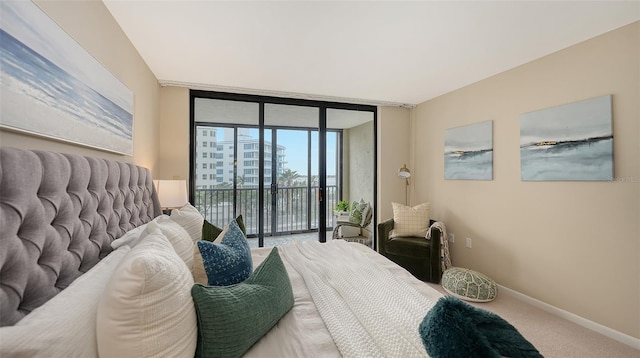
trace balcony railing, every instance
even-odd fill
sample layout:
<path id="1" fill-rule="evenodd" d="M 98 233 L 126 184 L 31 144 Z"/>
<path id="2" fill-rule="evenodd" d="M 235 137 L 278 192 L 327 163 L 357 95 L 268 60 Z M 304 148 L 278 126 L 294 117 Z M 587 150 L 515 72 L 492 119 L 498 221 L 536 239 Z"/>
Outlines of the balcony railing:
<path id="1" fill-rule="evenodd" d="M 275 198 L 275 213 L 272 208 L 272 194 L 270 189 L 264 189 L 264 206 L 262 210 L 264 214 L 264 235 L 275 235 L 294 232 L 307 232 L 318 228 L 319 215 L 318 194 L 318 187 L 289 187 L 279 186 Z M 233 208 L 234 198 L 234 189 L 196 189 L 194 206 L 201 212 L 208 221 L 221 227 L 227 224 L 234 216 Z M 247 235 L 258 235 L 258 221 L 260 209 L 258 205 L 258 188 L 239 188 L 235 190 L 236 215 L 242 214 L 244 223 L 247 231 Z M 330 228 L 332 224 L 332 211 L 337 202 L 337 186 L 327 186 L 325 198 L 326 202 L 326 227 Z M 272 226 L 275 218 L 275 228 Z"/>

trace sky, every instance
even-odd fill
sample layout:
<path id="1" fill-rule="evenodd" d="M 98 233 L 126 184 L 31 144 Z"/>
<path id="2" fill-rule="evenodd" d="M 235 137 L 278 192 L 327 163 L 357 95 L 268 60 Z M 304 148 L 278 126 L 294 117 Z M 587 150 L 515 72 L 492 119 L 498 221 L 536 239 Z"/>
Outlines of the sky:
<path id="1" fill-rule="evenodd" d="M 285 147 L 285 159 L 287 163 L 284 169 L 290 169 L 297 172 L 299 175 L 306 176 L 307 172 L 308 146 L 307 141 L 307 131 L 285 130 L 278 130 L 278 144 Z M 327 132 L 327 175 L 336 175 L 336 133 Z M 317 144 L 317 132 L 313 132 L 312 137 L 312 175 L 318 175 L 317 160 L 318 155 Z M 221 141 L 225 140 L 224 135 L 225 130 L 217 130 L 217 140 Z M 249 135 L 253 138 L 258 138 L 258 129 L 249 129 Z"/>

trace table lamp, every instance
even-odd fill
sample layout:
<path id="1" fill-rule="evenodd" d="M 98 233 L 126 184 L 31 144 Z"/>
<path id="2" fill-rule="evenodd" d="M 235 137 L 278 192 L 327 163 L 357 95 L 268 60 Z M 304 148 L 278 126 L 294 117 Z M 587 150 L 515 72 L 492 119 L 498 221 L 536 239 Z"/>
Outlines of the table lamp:
<path id="1" fill-rule="evenodd" d="M 171 209 L 180 208 L 188 202 L 187 195 L 186 180 L 154 180 L 158 197 L 163 213 L 168 214 L 170 213 Z"/>

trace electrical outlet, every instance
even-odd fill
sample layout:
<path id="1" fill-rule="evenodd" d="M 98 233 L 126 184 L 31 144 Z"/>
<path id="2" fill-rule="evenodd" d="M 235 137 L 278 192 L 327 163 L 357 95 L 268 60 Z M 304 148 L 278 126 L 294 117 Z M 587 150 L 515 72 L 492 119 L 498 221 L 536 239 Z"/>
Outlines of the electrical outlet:
<path id="1" fill-rule="evenodd" d="M 454 234 L 452 233 L 448 233 L 448 240 L 450 243 L 454 243 Z"/>
<path id="2" fill-rule="evenodd" d="M 472 248 L 472 239 L 470 238 L 466 238 L 466 247 L 468 248 Z"/>

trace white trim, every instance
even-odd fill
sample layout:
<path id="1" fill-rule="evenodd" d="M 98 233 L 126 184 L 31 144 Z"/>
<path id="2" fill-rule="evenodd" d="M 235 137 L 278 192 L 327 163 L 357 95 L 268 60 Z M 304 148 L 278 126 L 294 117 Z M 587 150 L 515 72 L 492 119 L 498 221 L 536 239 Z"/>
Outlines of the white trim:
<path id="1" fill-rule="evenodd" d="M 572 322 L 632 347 L 636 349 L 640 349 L 640 339 L 628 335 L 592 321 L 569 312 L 536 299 L 516 291 L 500 285 L 498 285 L 500 293 L 507 295 L 541 309 L 554 315 Z"/>
<path id="2" fill-rule="evenodd" d="M 360 104 L 378 106 L 386 106 L 395 107 L 412 108 L 416 106 L 415 104 L 400 103 L 383 101 L 352 98 L 318 95 L 299 93 L 268 90 L 263 90 L 229 86 L 212 85 L 208 84 L 175 81 L 158 79 L 160 86 L 168 86 L 185 87 L 190 89 L 214 91 L 235 93 L 266 96 L 290 98 L 312 100 L 356 104 Z"/>

